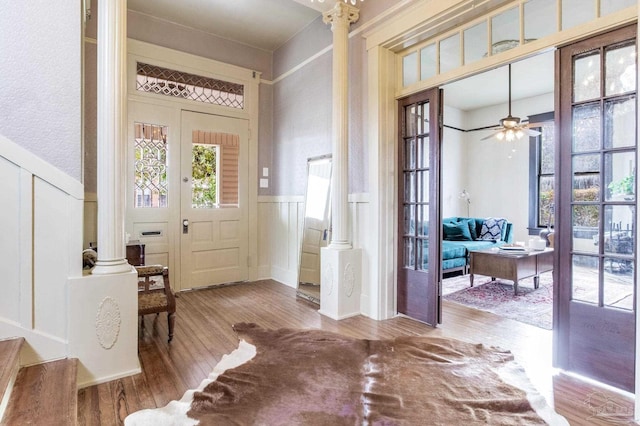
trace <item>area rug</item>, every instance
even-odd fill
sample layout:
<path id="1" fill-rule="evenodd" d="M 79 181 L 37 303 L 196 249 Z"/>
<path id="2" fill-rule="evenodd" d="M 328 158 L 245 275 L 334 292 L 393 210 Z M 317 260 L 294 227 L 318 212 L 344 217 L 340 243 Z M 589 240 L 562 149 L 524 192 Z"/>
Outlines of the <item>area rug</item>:
<path id="1" fill-rule="evenodd" d="M 443 299 L 451 301 L 477 309 L 546 329 L 552 329 L 553 287 L 553 273 L 549 272 L 540 275 L 538 289 L 534 289 L 533 278 L 521 280 L 518 286 L 518 295 L 514 294 L 512 281 L 500 280 L 492 281 L 490 277 L 479 275 L 474 276 L 474 287 L 470 287 L 469 275 L 459 276 L 443 280 Z"/>
<path id="2" fill-rule="evenodd" d="M 151 425 L 410 425 L 420 424 L 441 425 L 535 425 L 539 424 L 568 425 L 567 421 L 549 407 L 544 399 L 531 385 L 522 368 L 515 363 L 510 352 L 491 347 L 439 337 L 402 337 L 386 340 L 358 339 L 320 330 L 263 329 L 254 324 L 241 323 L 233 326 L 241 341 L 237 350 L 224 357 L 208 378 L 197 389 L 187 391 L 180 401 L 173 401 L 163 408 L 143 410 L 129 415 L 125 420 L 126 426 Z"/>

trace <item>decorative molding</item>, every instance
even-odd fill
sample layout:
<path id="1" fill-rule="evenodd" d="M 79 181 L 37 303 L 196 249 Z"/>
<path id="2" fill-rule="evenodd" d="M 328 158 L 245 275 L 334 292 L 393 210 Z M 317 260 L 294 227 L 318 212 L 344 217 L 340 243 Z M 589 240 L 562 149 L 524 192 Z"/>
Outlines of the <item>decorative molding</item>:
<path id="1" fill-rule="evenodd" d="M 112 348 L 117 341 L 120 330 L 121 320 L 120 310 L 117 301 L 110 296 L 106 296 L 98 306 L 96 317 L 96 322 L 95 326 L 96 330 L 96 335 L 100 344 L 103 348 L 108 350 Z"/>
<path id="2" fill-rule="evenodd" d="M 334 285 L 333 269 L 331 264 L 327 264 L 323 272 L 325 277 L 326 277 L 324 282 L 323 284 L 326 288 L 327 295 L 331 295 L 333 291 Z"/>
<path id="3" fill-rule="evenodd" d="M 351 297 L 353 293 L 355 286 L 355 276 L 354 269 L 351 263 L 347 263 L 344 269 L 343 277 L 344 283 L 344 287 L 345 293 L 347 297 Z"/>

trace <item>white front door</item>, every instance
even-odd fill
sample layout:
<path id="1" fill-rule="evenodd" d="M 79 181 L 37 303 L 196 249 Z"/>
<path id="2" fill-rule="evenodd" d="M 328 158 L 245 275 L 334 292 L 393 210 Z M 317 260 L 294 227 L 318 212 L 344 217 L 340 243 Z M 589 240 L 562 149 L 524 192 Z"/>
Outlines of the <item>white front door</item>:
<path id="1" fill-rule="evenodd" d="M 248 181 L 248 121 L 244 120 L 201 113 L 182 111 L 181 117 L 180 238 L 181 289 L 194 288 L 231 282 L 248 280 L 248 194 L 246 189 Z"/>
<path id="2" fill-rule="evenodd" d="M 248 280 L 248 230 L 247 200 L 248 168 L 248 120 L 184 111 L 178 106 L 162 106 L 143 102 L 129 101 L 129 132 L 125 229 L 132 240 L 138 240 L 145 245 L 145 264 L 160 264 L 169 267 L 171 284 L 175 291 L 209 285 Z M 205 182 L 210 187 L 203 189 L 203 167 L 205 174 L 216 181 L 211 188 L 212 179 Z M 215 164 L 206 164 L 206 161 L 215 150 Z M 192 165 L 194 148 L 198 153 L 196 166 Z M 189 222 L 184 234 L 183 218 Z M 194 134 L 205 138 L 194 141 Z"/>

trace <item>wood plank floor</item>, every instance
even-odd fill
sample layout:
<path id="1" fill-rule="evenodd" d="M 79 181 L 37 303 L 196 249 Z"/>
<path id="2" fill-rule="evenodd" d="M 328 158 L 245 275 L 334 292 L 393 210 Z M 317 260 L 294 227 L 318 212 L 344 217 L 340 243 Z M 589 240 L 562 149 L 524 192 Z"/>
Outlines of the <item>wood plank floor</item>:
<path id="1" fill-rule="evenodd" d="M 438 335 L 496 346 L 511 350 L 519 364 L 523 366 L 532 382 L 551 404 L 574 425 L 596 425 L 633 424 L 633 402 L 629 395 L 621 394 L 555 371 L 551 367 L 551 332 L 449 302 L 443 303 L 443 324 L 435 329 L 407 318 L 399 317 L 384 321 L 375 321 L 361 316 L 339 321 L 332 320 L 317 313 L 317 306 L 295 296 L 295 290 L 271 280 L 181 293 L 177 301 L 177 316 L 174 340 L 168 345 L 166 314 L 146 316 L 144 329 L 140 328 L 139 355 L 143 373 L 78 391 L 78 425 L 120 425 L 129 413 L 142 409 L 163 406 L 173 399 L 179 399 L 187 389 L 194 388 L 207 376 L 223 355 L 236 349 L 238 340 L 230 325 L 240 322 L 254 322 L 265 328 L 318 328 L 360 338 L 390 338 L 402 335 Z"/>

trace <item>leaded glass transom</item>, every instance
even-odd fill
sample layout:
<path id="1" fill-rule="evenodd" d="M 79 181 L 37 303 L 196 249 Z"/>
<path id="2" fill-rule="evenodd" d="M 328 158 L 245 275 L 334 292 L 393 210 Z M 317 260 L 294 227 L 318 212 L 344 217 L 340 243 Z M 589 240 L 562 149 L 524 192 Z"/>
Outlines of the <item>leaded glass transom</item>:
<path id="1" fill-rule="evenodd" d="M 137 62 L 136 90 L 140 91 L 187 99 L 200 102 L 240 109 L 244 109 L 244 85 L 211 78 L 169 69 L 153 65 Z"/>
<path id="2" fill-rule="evenodd" d="M 134 165 L 134 208 L 154 208 L 167 207 L 168 195 L 167 164 L 167 126 L 135 122 Z"/>

